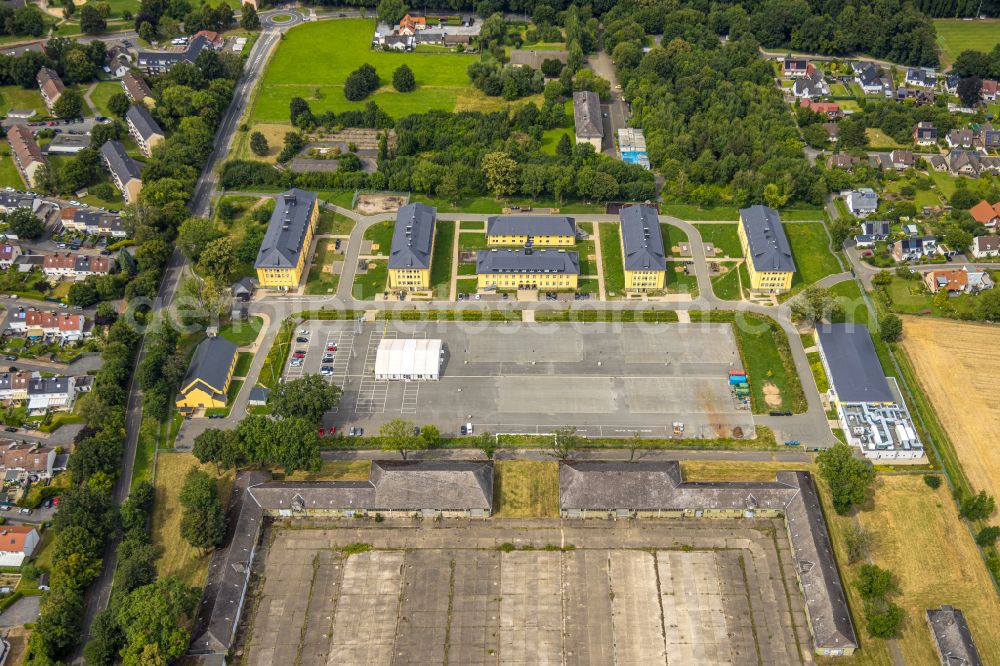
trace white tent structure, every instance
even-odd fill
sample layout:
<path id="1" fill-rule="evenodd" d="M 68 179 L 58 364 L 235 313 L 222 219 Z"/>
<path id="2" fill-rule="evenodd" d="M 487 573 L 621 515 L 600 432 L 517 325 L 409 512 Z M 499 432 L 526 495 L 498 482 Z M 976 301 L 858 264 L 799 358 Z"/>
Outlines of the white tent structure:
<path id="1" fill-rule="evenodd" d="M 375 364 L 375 380 L 439 380 L 442 355 L 442 341 L 438 339 L 382 339 L 378 347 Z"/>

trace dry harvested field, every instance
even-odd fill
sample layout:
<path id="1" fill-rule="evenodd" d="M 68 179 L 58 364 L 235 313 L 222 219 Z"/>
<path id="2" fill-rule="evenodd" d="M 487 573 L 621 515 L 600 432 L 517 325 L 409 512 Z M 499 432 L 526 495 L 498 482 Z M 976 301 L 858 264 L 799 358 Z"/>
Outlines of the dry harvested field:
<path id="1" fill-rule="evenodd" d="M 999 329 L 995 326 L 907 316 L 904 326 L 905 334 L 903 344 L 925 393 L 931 401 L 942 424 L 949 434 L 966 475 L 976 490 L 984 489 L 995 496 L 1000 495 L 1000 448 L 996 444 L 996 434 L 1000 428 L 1000 413 L 991 397 L 996 393 L 996 378 L 1000 373 L 1000 350 L 992 343 Z"/>

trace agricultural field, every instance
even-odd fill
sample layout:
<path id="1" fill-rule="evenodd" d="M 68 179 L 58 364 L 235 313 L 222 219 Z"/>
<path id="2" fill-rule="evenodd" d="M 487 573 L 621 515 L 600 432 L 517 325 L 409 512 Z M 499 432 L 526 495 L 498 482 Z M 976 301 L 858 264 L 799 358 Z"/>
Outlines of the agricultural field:
<path id="1" fill-rule="evenodd" d="M 1000 449 L 996 445 L 996 433 L 1000 425 L 1000 412 L 990 400 L 970 396 L 989 396 L 995 393 L 997 376 L 1000 371 L 1000 350 L 983 342 L 996 334 L 993 326 L 923 317 L 905 317 L 903 345 L 923 390 L 931 402 L 942 424 L 953 443 L 965 474 L 976 491 L 983 489 L 995 496 L 1000 495 Z"/>
<path id="2" fill-rule="evenodd" d="M 962 51 L 971 50 L 986 52 L 991 51 L 1000 41 L 1000 21 L 990 20 L 964 21 L 960 19 L 934 19 L 933 23 L 937 34 L 937 41 L 940 47 L 941 64 L 943 69 L 950 65 Z"/>
<path id="3" fill-rule="evenodd" d="M 211 554 L 191 547 L 180 535 L 180 525 L 182 514 L 179 496 L 186 475 L 192 467 L 201 467 L 214 476 L 215 468 L 211 465 L 201 465 L 191 453 L 160 453 L 157 458 L 155 476 L 155 501 L 152 522 L 153 543 L 163 550 L 157 564 L 157 573 L 161 577 L 176 573 L 186 584 L 200 587 L 204 584 Z M 226 471 L 219 481 L 220 496 L 224 506 L 228 500 L 233 480 L 232 471 Z"/>
<path id="4" fill-rule="evenodd" d="M 407 54 L 373 51 L 370 45 L 376 22 L 367 18 L 308 23 L 290 30 L 282 42 L 267 71 L 250 117 L 251 124 L 288 122 L 290 99 L 297 96 L 306 99 L 317 114 L 327 111 L 341 112 L 352 109 L 361 109 L 371 99 L 395 118 L 436 109 L 451 111 L 501 107 L 507 104 L 499 98 L 488 98 L 472 86 L 466 71 L 469 65 L 477 61 L 476 56 L 415 53 Z M 349 73 L 366 63 L 374 66 L 384 85 L 369 98 L 356 102 L 348 101 L 343 94 L 344 83 Z M 391 87 L 392 72 L 404 62 L 414 71 L 418 89 L 409 93 L 399 93 Z M 306 62 L 323 63 L 318 67 L 303 67 Z"/>

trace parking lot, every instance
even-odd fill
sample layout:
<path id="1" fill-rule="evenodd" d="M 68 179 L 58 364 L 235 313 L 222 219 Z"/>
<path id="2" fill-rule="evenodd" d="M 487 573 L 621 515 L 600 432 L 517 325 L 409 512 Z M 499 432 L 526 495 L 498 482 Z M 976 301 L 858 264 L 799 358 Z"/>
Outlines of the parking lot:
<path id="1" fill-rule="evenodd" d="M 445 434 L 456 434 L 463 423 L 471 422 L 475 429 L 499 433 L 544 433 L 569 424 L 586 436 L 630 436 L 635 431 L 646 437 L 669 437 L 674 420 L 685 423 L 685 437 L 726 438 L 738 427 L 747 438 L 755 435 L 752 415 L 735 400 L 728 387 L 727 372 L 742 365 L 731 328 L 728 324 L 552 324 L 425 322 L 309 322 L 303 325 L 308 343 L 296 343 L 292 350 L 306 350 L 301 366 L 286 366 L 285 378 L 293 379 L 331 365 L 329 379 L 344 390 L 339 410 L 326 416 L 324 426 L 334 425 L 339 431 L 358 426 L 373 434 L 383 422 L 400 416 L 419 424 L 434 423 Z M 441 338 L 445 351 L 440 381 L 376 381 L 373 373 L 378 345 L 383 338 Z M 324 353 L 335 353 L 334 361 L 322 362 Z M 336 344 L 336 353 L 325 351 Z"/>
<path id="2" fill-rule="evenodd" d="M 247 666 L 300 663 L 392 664 L 538 664 L 542 663 L 591 664 L 812 664 L 802 600 L 793 580 L 783 578 L 793 567 L 785 541 L 772 539 L 769 530 L 783 528 L 773 521 L 648 521 L 638 528 L 629 523 L 480 522 L 355 528 L 346 522 L 328 529 L 284 529 L 279 526 L 255 565 L 261 582 L 249 604 L 255 611 L 238 650 Z M 374 550 L 344 556 L 337 549 L 356 543 L 370 544 Z M 496 547 L 507 541 L 515 548 L 504 553 Z M 552 544 L 572 545 L 572 549 L 551 548 Z"/>

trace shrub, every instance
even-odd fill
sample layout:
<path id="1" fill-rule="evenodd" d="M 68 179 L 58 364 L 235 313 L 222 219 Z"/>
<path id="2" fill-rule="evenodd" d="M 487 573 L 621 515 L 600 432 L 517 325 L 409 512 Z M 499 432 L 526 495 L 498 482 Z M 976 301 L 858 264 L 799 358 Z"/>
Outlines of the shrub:
<path id="1" fill-rule="evenodd" d="M 989 526 L 982 529 L 975 538 L 977 545 L 982 547 L 986 547 L 994 544 L 997 538 L 1000 537 L 1000 527 L 994 526 Z"/>
<path id="2" fill-rule="evenodd" d="M 923 480 L 927 486 L 933 489 L 936 489 L 940 487 L 942 482 L 940 475 L 933 475 L 929 474 L 923 476 Z"/>

